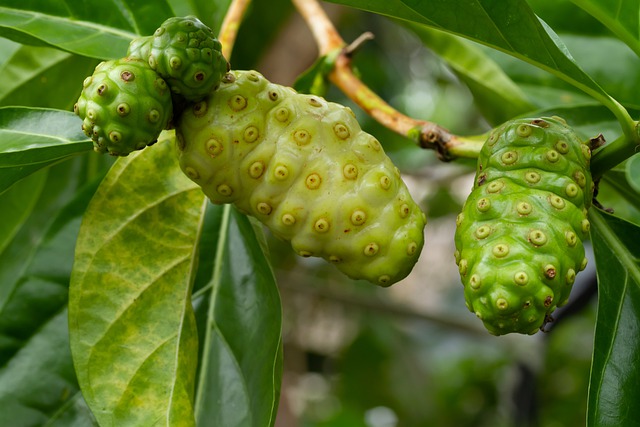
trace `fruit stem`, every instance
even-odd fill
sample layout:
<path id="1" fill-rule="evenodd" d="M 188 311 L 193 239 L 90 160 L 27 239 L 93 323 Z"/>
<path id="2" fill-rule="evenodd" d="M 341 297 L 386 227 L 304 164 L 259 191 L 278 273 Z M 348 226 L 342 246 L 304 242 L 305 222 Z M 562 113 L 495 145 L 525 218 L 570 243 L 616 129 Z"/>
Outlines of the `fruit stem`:
<path id="1" fill-rule="evenodd" d="M 348 46 L 338 33 L 331 21 L 316 0 L 291 0 L 309 27 L 316 41 L 320 56 L 325 56 L 339 52 L 328 76 L 330 81 L 336 85 L 340 90 L 379 123 L 391 130 L 413 141 L 422 148 L 435 150 L 442 161 L 449 161 L 459 157 L 476 158 L 480 151 L 485 135 L 474 137 L 462 137 L 452 134 L 446 129 L 434 123 L 410 117 L 398 111 L 391 106 L 361 81 L 353 72 L 351 65 L 351 57 L 355 50 L 354 46 L 358 47 L 363 40 L 368 40 L 372 36 L 367 32 L 365 37 Z"/>
<path id="2" fill-rule="evenodd" d="M 622 135 L 610 143 L 605 144 L 602 148 L 596 151 L 593 156 L 591 167 L 591 171 L 594 178 L 595 179 L 601 176 L 606 172 L 638 152 L 639 144 L 638 140 L 632 140 L 626 135 Z M 639 125 L 636 121 L 636 127 Z"/>
<path id="3" fill-rule="evenodd" d="M 234 45 L 241 22 L 246 11 L 252 0 L 233 0 L 227 11 L 220 29 L 219 40 L 222 45 L 222 53 L 225 58 L 229 60 L 233 50 Z"/>

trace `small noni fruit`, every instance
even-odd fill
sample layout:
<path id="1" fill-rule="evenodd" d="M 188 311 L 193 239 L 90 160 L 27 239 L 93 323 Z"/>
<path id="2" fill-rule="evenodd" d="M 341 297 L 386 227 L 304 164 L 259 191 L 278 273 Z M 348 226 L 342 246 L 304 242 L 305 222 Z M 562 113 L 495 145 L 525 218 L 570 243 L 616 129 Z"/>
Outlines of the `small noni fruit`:
<path id="1" fill-rule="evenodd" d="M 74 112 L 83 120 L 82 129 L 87 136 L 92 139 L 95 151 L 116 156 L 126 156 L 132 151 L 141 149 L 156 142 L 162 130 L 166 128 L 172 116 L 172 105 L 170 91 L 165 81 L 142 60 L 134 58 L 122 58 L 124 59 L 106 61 L 99 64 L 92 75 L 86 78 L 83 83 L 83 89 L 77 102 L 74 106 Z"/>
<path id="2" fill-rule="evenodd" d="M 528 334 L 536 333 L 549 319 L 555 308 L 566 303 L 577 273 L 585 268 L 587 261 L 582 241 L 588 237 L 590 226 L 586 211 L 590 207 L 594 188 L 589 168 L 591 152 L 587 141 L 582 141 L 561 117 L 520 119 L 508 122 L 492 132 L 480 152 L 473 189 L 457 219 L 455 238 L 456 249 L 455 256 L 463 284 L 467 307 L 481 319 L 489 332 L 498 335 L 514 332 Z"/>
<path id="3" fill-rule="evenodd" d="M 168 19 L 158 28 L 150 39 L 143 37 L 132 42 L 129 49 L 129 55 L 138 55 L 147 61 L 152 68 L 165 79 L 173 92 L 191 101 L 197 101 L 203 98 L 220 83 L 221 78 L 229 69 L 229 63 L 223 56 L 221 52 L 221 44 L 214 35 L 212 30 L 194 16 L 174 17 Z"/>
<path id="4" fill-rule="evenodd" d="M 351 278 L 367 280 L 385 287 L 406 277 L 413 267 L 423 247 L 423 229 L 427 219 L 407 190 L 398 170 L 387 156 L 377 139 L 362 131 L 351 110 L 316 96 L 299 94 L 292 89 L 271 83 L 256 71 L 232 71 L 226 75 L 218 89 L 183 113 L 176 125 L 176 138 L 180 165 L 185 174 L 200 186 L 213 203 L 234 203 L 238 209 L 259 219 L 277 236 L 290 242 L 296 253 L 304 257 L 323 257 Z"/>

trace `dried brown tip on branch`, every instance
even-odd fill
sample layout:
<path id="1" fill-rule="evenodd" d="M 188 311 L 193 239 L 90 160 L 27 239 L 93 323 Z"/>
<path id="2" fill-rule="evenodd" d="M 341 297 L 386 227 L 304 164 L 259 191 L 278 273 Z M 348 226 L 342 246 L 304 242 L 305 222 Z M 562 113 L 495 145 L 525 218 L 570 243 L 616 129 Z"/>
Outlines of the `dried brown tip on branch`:
<path id="1" fill-rule="evenodd" d="M 365 32 L 358 37 L 354 41 L 344 48 L 343 54 L 350 57 L 358 51 L 366 42 L 374 39 L 375 37 L 372 32 Z"/>

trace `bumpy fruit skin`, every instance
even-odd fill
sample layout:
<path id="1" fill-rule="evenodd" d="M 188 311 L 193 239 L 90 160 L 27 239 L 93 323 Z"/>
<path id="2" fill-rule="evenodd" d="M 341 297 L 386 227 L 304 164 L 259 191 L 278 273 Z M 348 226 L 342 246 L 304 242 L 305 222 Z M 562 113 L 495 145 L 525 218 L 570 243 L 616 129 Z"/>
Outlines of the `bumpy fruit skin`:
<path id="1" fill-rule="evenodd" d="M 500 335 L 513 332 L 531 334 L 537 332 L 556 308 L 566 303 L 577 273 L 585 268 L 587 262 L 583 244 L 589 233 L 589 222 L 586 216 L 593 194 L 593 185 L 589 167 L 591 153 L 587 141 L 581 141 L 561 117 L 534 119 L 520 119 L 508 122 L 495 130 L 484 144 L 479 157 L 473 190 L 458 217 L 455 237 L 456 251 L 455 255 L 464 288 L 467 307 L 481 319 L 490 333 Z"/>
<path id="2" fill-rule="evenodd" d="M 170 91 L 165 81 L 142 60 L 133 57 L 99 63 L 93 74 L 85 79 L 82 92 L 73 110 L 83 121 L 82 128 L 85 134 L 92 139 L 95 151 L 116 156 L 125 156 L 135 150 L 139 150 L 156 142 L 162 130 L 166 128 L 172 116 L 172 105 Z"/>
<path id="3" fill-rule="evenodd" d="M 387 286 L 406 277 L 413 267 L 422 249 L 425 215 L 411 197 L 398 171 L 374 137 L 362 131 L 351 110 L 316 96 L 298 94 L 292 89 L 271 83 L 256 71 L 233 71 L 226 75 L 218 89 L 208 97 L 185 111 L 176 125 L 177 145 L 180 166 L 186 175 L 200 186 L 214 204 L 233 203 L 242 211 L 259 219 L 277 236 L 289 242 L 298 255 L 321 257 L 334 264 L 344 273 L 354 279 L 365 279 L 381 286 Z"/>
<path id="4" fill-rule="evenodd" d="M 220 42 L 216 39 L 211 29 L 193 16 L 169 18 L 158 28 L 148 43 L 145 38 L 132 42 L 129 50 L 131 54 L 139 55 L 148 61 L 149 65 L 163 77 L 174 93 L 178 94 L 191 101 L 197 101 L 203 98 L 218 85 L 222 77 L 229 69 L 228 61 L 222 55 Z"/>

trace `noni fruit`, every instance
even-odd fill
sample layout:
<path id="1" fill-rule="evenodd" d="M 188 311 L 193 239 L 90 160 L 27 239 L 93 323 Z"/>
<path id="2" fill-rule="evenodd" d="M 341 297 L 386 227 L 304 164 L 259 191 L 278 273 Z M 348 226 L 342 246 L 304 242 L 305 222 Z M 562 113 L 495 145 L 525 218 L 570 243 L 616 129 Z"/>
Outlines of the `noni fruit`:
<path id="1" fill-rule="evenodd" d="M 148 40 L 144 37 L 131 43 L 128 54 L 139 55 L 147 60 L 150 66 L 164 78 L 174 93 L 178 94 L 191 101 L 197 101 L 203 98 L 220 83 L 221 78 L 229 69 L 228 61 L 221 54 L 221 44 L 214 35 L 212 30 L 194 16 L 173 17 L 166 20 Z"/>
<path id="2" fill-rule="evenodd" d="M 350 109 L 316 96 L 300 94 L 289 88 L 271 83 L 256 71 L 232 71 L 226 75 L 218 89 L 185 111 L 175 125 L 179 163 L 185 174 L 200 186 L 213 203 L 234 203 L 238 209 L 259 219 L 277 236 L 290 242 L 296 253 L 304 257 L 323 257 L 353 279 L 364 279 L 385 287 L 406 277 L 412 269 L 423 247 L 423 229 L 427 219 L 407 190 L 398 170 L 387 156 L 378 140 L 362 130 Z"/>
<path id="3" fill-rule="evenodd" d="M 457 219 L 455 238 L 456 249 L 455 256 L 463 284 L 467 307 L 481 319 L 490 333 L 498 335 L 514 332 L 532 334 L 544 325 L 555 308 L 566 303 L 577 273 L 585 268 L 587 261 L 582 241 L 588 237 L 590 224 L 587 218 L 587 210 L 591 205 L 593 186 L 589 168 L 591 152 L 587 141 L 582 141 L 562 118 L 514 119 L 493 131 L 483 146 L 478 161 L 473 189 Z"/>
<path id="4" fill-rule="evenodd" d="M 92 139 L 95 151 L 116 156 L 126 156 L 132 151 L 141 149 L 156 142 L 162 130 L 166 128 L 172 116 L 172 103 L 169 89 L 165 81 L 142 60 L 134 58 L 122 58 L 124 59 L 106 61 L 99 64 L 92 75 L 86 78 L 83 83 L 83 89 L 77 102 L 74 106 L 74 112 L 83 120 L 82 129 L 87 136 Z"/>

